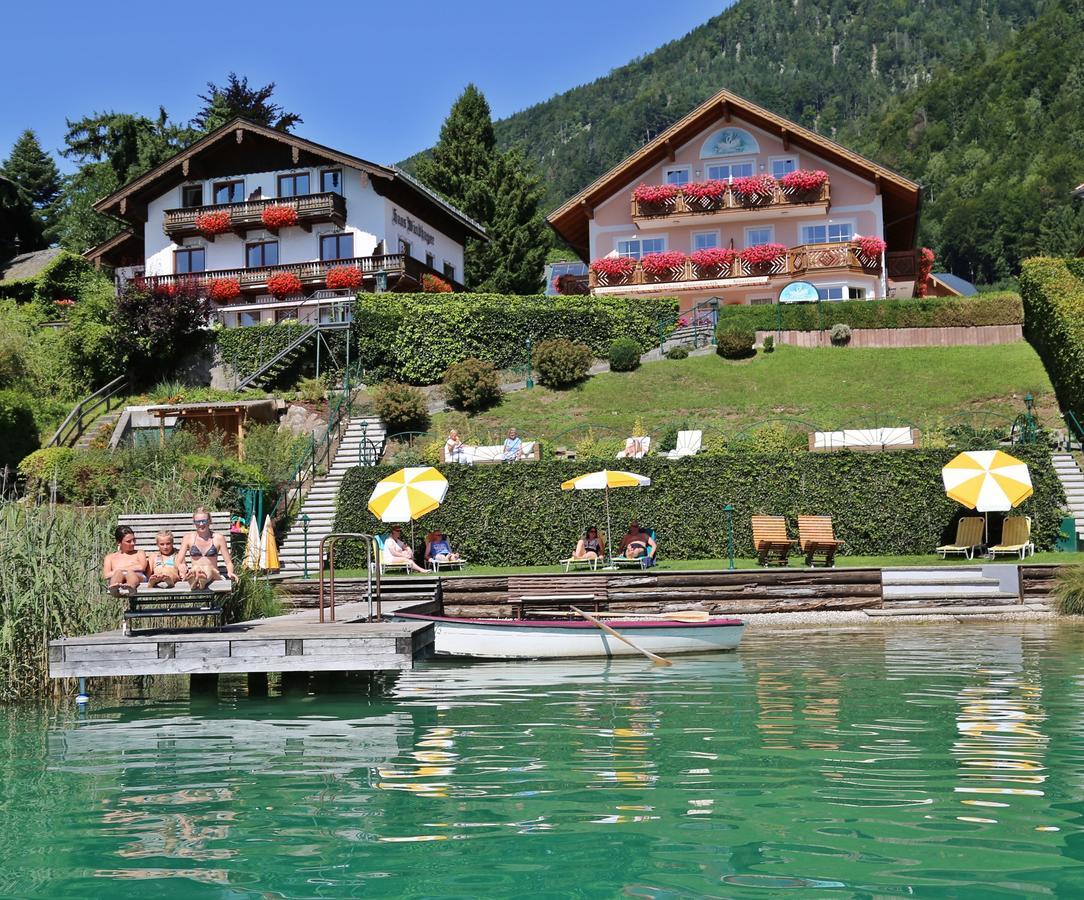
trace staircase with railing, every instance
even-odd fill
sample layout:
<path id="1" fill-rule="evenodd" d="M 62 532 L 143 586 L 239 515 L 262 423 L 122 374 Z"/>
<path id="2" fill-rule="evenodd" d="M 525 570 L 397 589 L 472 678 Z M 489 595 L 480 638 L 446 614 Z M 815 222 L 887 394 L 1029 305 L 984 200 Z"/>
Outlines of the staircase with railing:
<path id="1" fill-rule="evenodd" d="M 87 428 L 110 413 L 114 399 L 118 402 L 127 390 L 129 381 L 127 374 L 114 379 L 86 397 L 78 401 L 47 443 L 46 447 L 74 446 L 86 434 L 93 435 L 93 431 Z"/>

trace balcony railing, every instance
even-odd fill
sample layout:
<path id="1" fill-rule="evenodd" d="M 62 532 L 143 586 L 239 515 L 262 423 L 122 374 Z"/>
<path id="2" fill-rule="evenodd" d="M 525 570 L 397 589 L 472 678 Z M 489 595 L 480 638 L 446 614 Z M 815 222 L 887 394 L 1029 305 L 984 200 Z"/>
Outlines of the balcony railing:
<path id="1" fill-rule="evenodd" d="M 826 180 L 819 188 L 807 191 L 789 190 L 776 183 L 771 195 L 752 197 L 740 194 L 730 184 L 725 193 L 716 198 L 691 198 L 680 192 L 670 199 L 661 203 L 645 203 L 631 197 L 631 214 L 634 221 L 665 219 L 683 216 L 709 216 L 740 211 L 744 212 L 813 206 L 819 204 L 830 205 L 830 183 Z"/>
<path id="2" fill-rule="evenodd" d="M 271 276 L 281 273 L 292 273 L 297 275 L 304 288 L 321 287 L 325 284 L 328 270 L 339 267 L 357 267 L 366 279 L 375 279 L 376 274 L 382 271 L 389 276 L 389 285 L 406 276 L 419 283 L 423 274 L 434 274 L 451 283 L 458 290 L 460 286 L 418 260 L 405 254 L 387 254 L 383 255 L 277 265 L 261 267 L 214 270 L 188 274 L 177 274 L 143 277 L 144 284 L 151 290 L 170 287 L 179 283 L 194 281 L 202 291 L 212 280 L 232 278 L 237 280 L 243 293 L 255 294 L 266 292 L 267 282 Z"/>
<path id="3" fill-rule="evenodd" d="M 346 206 L 344 197 L 334 191 L 293 197 L 265 198 L 238 203 L 211 205 L 165 210 L 163 220 L 163 230 L 168 237 L 177 238 L 200 234 L 195 224 L 199 216 L 209 213 L 228 213 L 231 229 L 243 235 L 249 230 L 266 227 L 262 218 L 263 211 L 271 207 L 287 207 L 296 210 L 299 226 L 308 230 L 313 224 L 332 221 L 341 227 L 345 224 Z"/>
<path id="4" fill-rule="evenodd" d="M 747 278 L 777 278 L 796 279 L 824 271 L 847 272 L 871 275 L 881 275 L 881 258 L 864 256 L 855 243 L 819 243 L 795 246 L 770 263 L 751 264 L 738 257 L 729 266 L 708 268 L 696 266 L 688 256 L 683 263 L 662 274 L 646 273 L 638 260 L 632 272 L 625 276 L 609 276 L 592 271 L 589 275 L 590 290 L 638 285 L 665 284 L 688 284 L 690 289 L 695 289 L 698 283 L 715 282 Z"/>

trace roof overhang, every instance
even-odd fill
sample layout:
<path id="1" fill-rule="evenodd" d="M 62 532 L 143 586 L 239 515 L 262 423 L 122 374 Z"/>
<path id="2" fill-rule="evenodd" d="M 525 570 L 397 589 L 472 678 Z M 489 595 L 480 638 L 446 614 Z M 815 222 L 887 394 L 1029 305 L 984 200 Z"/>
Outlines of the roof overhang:
<path id="1" fill-rule="evenodd" d="M 131 265 L 142 265 L 144 261 L 144 239 L 131 228 L 125 228 L 117 234 L 96 246 L 89 249 L 83 253 L 84 257 L 99 266 L 103 265 L 115 268 Z"/>
<path id="2" fill-rule="evenodd" d="M 589 223 L 597 206 L 668 158 L 674 150 L 687 143 L 720 119 L 727 121 L 734 117 L 782 138 L 791 146 L 805 149 L 836 166 L 872 182 L 884 202 L 885 236 L 890 249 L 911 249 L 915 244 L 921 195 L 919 184 L 824 137 L 727 90 L 722 90 L 678 121 L 552 212 L 547 218 L 548 223 L 587 262 L 589 255 Z"/>

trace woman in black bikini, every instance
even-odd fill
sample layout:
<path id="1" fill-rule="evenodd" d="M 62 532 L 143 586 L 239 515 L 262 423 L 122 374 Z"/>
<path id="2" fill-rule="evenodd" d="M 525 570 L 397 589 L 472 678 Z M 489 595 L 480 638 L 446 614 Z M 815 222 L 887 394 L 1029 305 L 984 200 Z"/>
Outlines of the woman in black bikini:
<path id="1" fill-rule="evenodd" d="M 602 551 L 601 542 L 598 533 L 597 528 L 591 525 L 586 531 L 583 537 L 580 538 L 572 555 L 572 559 L 582 560 L 583 559 L 596 559 L 602 556 Z"/>
<path id="2" fill-rule="evenodd" d="M 237 580 L 225 537 L 211 529 L 211 515 L 205 507 L 198 507 L 193 514 L 194 532 L 185 536 L 178 550 L 178 561 L 182 579 L 186 580 L 191 588 L 201 590 L 220 577 L 218 566 L 219 558 L 224 563 L 228 577 L 232 582 Z M 186 557 L 191 559 L 190 565 L 186 564 Z"/>

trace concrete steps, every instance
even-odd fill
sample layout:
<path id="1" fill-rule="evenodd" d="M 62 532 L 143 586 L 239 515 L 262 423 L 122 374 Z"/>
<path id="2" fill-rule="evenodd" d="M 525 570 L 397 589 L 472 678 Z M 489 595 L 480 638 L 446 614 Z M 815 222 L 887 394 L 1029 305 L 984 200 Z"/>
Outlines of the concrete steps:
<path id="1" fill-rule="evenodd" d="M 100 436 L 107 442 L 123 410 L 117 409 L 103 414 L 89 424 L 73 445 L 74 449 L 84 451 L 90 449 L 92 443 Z"/>
<path id="2" fill-rule="evenodd" d="M 1065 493 L 1070 514 L 1075 518 L 1078 538 L 1084 542 L 1084 476 L 1072 455 L 1067 453 L 1054 453 L 1051 458 L 1055 471 Z"/>
<path id="3" fill-rule="evenodd" d="M 1019 574 L 1016 566 L 993 564 L 967 567 L 935 567 L 916 569 L 885 569 L 882 574 L 882 589 L 885 606 L 894 608 L 907 606 L 922 607 L 934 606 L 939 607 L 981 605 L 1019 605 Z"/>

